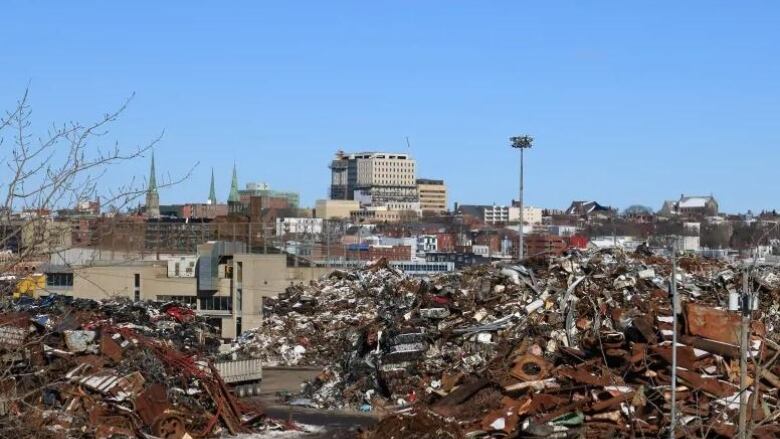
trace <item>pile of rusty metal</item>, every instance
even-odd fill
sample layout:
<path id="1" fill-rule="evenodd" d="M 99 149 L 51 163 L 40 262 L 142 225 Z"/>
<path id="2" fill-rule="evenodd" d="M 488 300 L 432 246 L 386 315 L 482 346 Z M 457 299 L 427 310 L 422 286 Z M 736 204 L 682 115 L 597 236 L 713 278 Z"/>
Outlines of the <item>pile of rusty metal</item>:
<path id="1" fill-rule="evenodd" d="M 356 407 L 362 410 L 411 410 L 414 416 L 425 416 L 426 422 L 409 422 L 409 426 L 457 424 L 465 437 L 657 436 L 668 430 L 671 421 L 673 312 L 669 292 L 672 267 L 668 259 L 647 254 L 605 250 L 570 254 L 550 260 L 531 260 L 522 265 L 482 266 L 436 277 L 428 281 L 411 279 L 382 266 L 355 273 L 342 273 L 303 288 L 294 288 L 267 308 L 270 325 L 252 333 L 245 348 L 260 344 L 271 351 L 278 342 L 300 355 L 292 357 L 300 365 L 313 358 L 315 364 L 328 364 L 322 374 L 289 402 L 316 407 Z M 744 393 L 751 408 L 747 415 L 756 435 L 768 437 L 778 434 L 780 364 L 776 364 L 775 314 L 780 303 L 778 270 L 772 267 L 751 270 L 749 288 L 761 296 L 752 302 L 747 374 L 748 389 L 740 393 L 739 372 L 741 316 L 727 308 L 743 285 L 741 269 L 720 262 L 690 257 L 682 258 L 675 276 L 680 298 L 677 353 L 676 432 L 704 437 L 733 436 L 740 397 Z M 384 427 L 375 437 L 398 437 L 397 429 Z"/>
<path id="2" fill-rule="evenodd" d="M 378 313 L 390 315 L 413 306 L 416 300 L 413 292 L 419 288 L 418 282 L 389 267 L 386 263 L 378 263 L 368 269 L 353 272 L 335 271 L 327 278 L 307 286 L 292 286 L 277 297 L 265 299 L 263 326 L 247 332 L 238 337 L 232 356 L 239 357 L 261 358 L 267 366 L 290 366 L 307 365 L 328 366 L 341 359 L 352 346 L 356 328 L 360 328 L 377 318 Z M 380 308 L 386 309 L 387 313 L 379 313 Z"/>
<path id="3" fill-rule="evenodd" d="M 561 345 L 550 351 L 544 347 L 548 339 L 545 335 L 533 335 L 506 346 L 485 368 L 472 374 L 446 373 L 429 382 L 438 381 L 424 401 L 402 417 L 435 417 L 456 422 L 464 437 L 656 437 L 668 434 L 672 399 L 672 347 L 664 335 L 672 329 L 669 302 L 665 292 L 659 291 L 632 302 L 636 312 L 631 323 L 621 330 L 613 328 L 584 329 L 587 324 L 583 319 L 578 323 L 583 329 L 581 340 L 576 347 Z M 677 351 L 677 437 L 735 437 L 740 400 L 738 339 L 741 317 L 720 309 L 688 303 L 684 307 Z M 746 397 L 748 408 L 747 417 L 755 437 L 776 437 L 780 434 L 778 398 L 780 368 L 774 362 L 780 352 L 777 345 L 766 338 L 764 325 L 753 323 L 751 330 L 751 348 Z M 366 438 L 402 437 L 377 430 Z"/>
<path id="4" fill-rule="evenodd" d="M 224 432 L 235 433 L 250 432 L 263 426 L 264 420 L 260 408 L 246 406 L 235 399 L 213 366 L 205 341 L 214 337 L 190 309 L 176 304 L 157 305 L 114 301 L 105 303 L 60 299 L 46 299 L 31 303 L 14 305 L 17 310 L 0 314 L 0 437 L 35 438 L 166 438 L 175 439 L 219 436 Z M 178 336 L 162 337 L 176 332 Z"/>

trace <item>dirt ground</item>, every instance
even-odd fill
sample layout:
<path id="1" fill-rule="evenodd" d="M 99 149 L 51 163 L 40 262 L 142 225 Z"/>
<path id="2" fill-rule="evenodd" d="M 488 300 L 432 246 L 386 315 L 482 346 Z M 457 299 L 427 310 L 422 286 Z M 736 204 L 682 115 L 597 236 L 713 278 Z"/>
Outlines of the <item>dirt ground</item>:
<path id="1" fill-rule="evenodd" d="M 279 368 L 263 367 L 263 375 L 261 399 L 274 398 L 278 392 L 286 392 L 297 393 L 300 389 L 301 384 L 305 381 L 313 379 L 321 372 L 321 368 Z"/>

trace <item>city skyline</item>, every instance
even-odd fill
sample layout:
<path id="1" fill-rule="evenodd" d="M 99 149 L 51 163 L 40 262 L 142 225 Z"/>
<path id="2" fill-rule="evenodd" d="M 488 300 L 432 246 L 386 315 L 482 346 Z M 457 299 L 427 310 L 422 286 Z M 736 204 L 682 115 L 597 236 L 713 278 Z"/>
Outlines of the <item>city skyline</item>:
<path id="1" fill-rule="evenodd" d="M 251 180 L 241 180 L 238 176 L 238 168 L 234 163 L 230 172 L 231 172 L 229 193 L 224 199 L 219 196 L 214 196 L 216 192 L 215 185 L 214 168 L 211 169 L 209 185 L 209 194 L 205 201 L 198 199 L 161 203 L 163 205 L 200 204 L 228 204 L 235 193 L 260 186 L 272 191 L 280 190 L 267 181 Z M 608 203 L 603 203 L 608 207 L 617 209 L 620 213 L 629 209 L 650 208 L 652 213 L 662 212 L 666 207 L 666 203 L 677 201 L 677 195 L 668 197 L 662 202 L 662 206 L 657 208 L 652 205 L 638 201 L 626 207 L 612 205 Z M 518 200 L 513 198 L 506 202 L 500 202 L 488 203 L 484 202 L 472 203 L 453 200 L 447 204 L 448 208 L 453 207 L 456 203 L 460 205 L 503 206 L 509 206 Z M 711 197 L 718 198 L 713 194 L 702 194 L 680 193 L 679 198 L 704 198 Z M 569 205 L 560 207 L 556 206 L 533 205 L 526 204 L 526 207 L 564 211 Z M 601 200 L 575 198 L 570 199 L 571 202 L 597 202 Z M 743 214 L 749 211 L 757 215 L 761 210 L 749 210 L 744 212 L 719 212 L 723 214 Z M 422 182 L 435 181 L 446 184 L 446 180 L 430 180 L 417 176 L 418 184 Z M 156 180 L 156 174 L 148 174 L 145 178 L 151 181 Z M 343 199 L 326 196 L 315 201 L 334 199 L 338 200 Z M 154 158 L 152 153 L 151 170 L 148 172 L 154 172 Z M 314 203 L 310 205 L 300 205 L 304 208 L 314 208 Z M 157 193 L 156 182 L 152 192 Z M 176 184 L 169 187 L 169 189 L 174 189 Z M 288 192 L 298 193 L 294 189 Z M 392 153 L 390 151 L 383 152 Z"/>
<path id="2" fill-rule="evenodd" d="M 300 192 L 302 205 L 313 206 L 316 199 L 326 198 L 329 175 L 326 164 L 336 149 L 410 151 L 419 163 L 418 177 L 445 179 L 451 191 L 450 201 L 506 204 L 516 195 L 517 166 L 507 139 L 522 132 L 535 136 L 536 146 L 526 157 L 527 204 L 564 209 L 572 199 L 592 199 L 621 208 L 643 203 L 655 209 L 680 194 L 715 195 L 726 212 L 780 208 L 773 195 L 775 162 L 780 156 L 774 123 L 780 110 L 778 30 L 772 21 L 780 6 L 764 1 L 747 6 L 716 2 L 635 6 L 612 2 L 597 5 L 525 5 L 506 2 L 471 6 L 415 5 L 414 12 L 401 6 L 346 4 L 342 7 L 312 3 L 307 8 L 237 4 L 229 8 L 173 3 L 155 6 L 156 14 L 128 5 L 68 6 L 18 2 L 6 7 L 1 36 L 36 34 L 6 48 L 1 76 L 0 109 L 10 108 L 29 83 L 37 130 L 57 121 L 90 120 L 119 106 L 133 91 L 137 95 L 110 135 L 125 145 L 143 144 L 166 130 L 156 149 L 159 177 L 182 175 L 199 161 L 192 177 L 181 185 L 160 190 L 161 204 L 204 200 L 214 166 L 219 199 L 227 193 L 231 163 L 238 162 L 241 182 L 267 181 L 273 188 Z M 146 177 L 148 160 L 139 160 L 106 177 L 108 185 Z"/>

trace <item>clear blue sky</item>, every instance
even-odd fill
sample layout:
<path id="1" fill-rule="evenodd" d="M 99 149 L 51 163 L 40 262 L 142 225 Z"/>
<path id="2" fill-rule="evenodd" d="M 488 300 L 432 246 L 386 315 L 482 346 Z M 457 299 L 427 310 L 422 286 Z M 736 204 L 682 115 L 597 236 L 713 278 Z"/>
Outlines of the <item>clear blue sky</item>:
<path id="1" fill-rule="evenodd" d="M 572 199 L 592 199 L 623 208 L 635 203 L 659 208 L 663 200 L 685 194 L 714 194 L 728 212 L 780 208 L 777 195 L 780 154 L 780 3 L 773 1 L 736 2 L 710 1 L 649 2 L 388 1 L 234 2 L 103 2 L 13 1 L 4 3 L 0 17 L 0 107 L 7 108 L 30 81 L 37 128 L 53 121 L 85 120 L 116 107 L 132 91 L 138 95 L 112 135 L 124 143 L 138 143 L 167 131 L 157 151 L 158 171 L 178 175 L 200 162 L 189 182 L 161 193 L 161 203 L 206 200 L 211 166 L 216 171 L 218 197 L 227 198 L 231 166 L 237 161 L 240 182 L 265 181 L 277 189 L 300 191 L 305 205 L 327 195 L 328 162 L 335 150 L 405 150 L 404 137 L 409 135 L 421 177 L 446 179 L 453 201 L 468 203 L 507 203 L 517 192 L 517 161 L 506 138 L 519 133 L 530 133 L 538 139 L 527 160 L 527 202 L 544 207 L 566 207 Z M 108 177 L 110 184 L 134 176 L 146 177 L 148 162 L 127 164 Z"/>

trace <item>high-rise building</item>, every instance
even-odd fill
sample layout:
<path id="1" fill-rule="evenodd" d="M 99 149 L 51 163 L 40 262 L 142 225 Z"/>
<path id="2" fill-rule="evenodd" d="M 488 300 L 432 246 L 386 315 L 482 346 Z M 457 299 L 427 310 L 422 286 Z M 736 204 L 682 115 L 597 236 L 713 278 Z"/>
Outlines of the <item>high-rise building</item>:
<path id="1" fill-rule="evenodd" d="M 330 168 L 332 173 L 330 194 L 332 199 L 358 200 L 363 206 L 386 206 L 400 210 L 419 210 L 419 202 L 416 183 L 416 162 L 409 154 L 403 153 L 370 152 L 354 153 L 349 154 L 339 151 L 331 163 Z"/>
<path id="2" fill-rule="evenodd" d="M 156 181 L 155 163 L 154 158 L 154 154 L 152 152 L 150 173 L 146 196 L 146 202 L 145 217 L 152 219 L 158 219 L 160 215 L 159 196 Z"/>
<path id="3" fill-rule="evenodd" d="M 422 212 L 441 213 L 447 211 L 447 188 L 443 180 L 417 179 L 417 188 L 420 205 Z"/>
<path id="4" fill-rule="evenodd" d="M 353 192 L 356 181 L 356 161 L 350 159 L 349 155 L 339 150 L 330 164 L 331 174 L 330 199 L 335 200 L 353 200 L 354 196 Z M 352 171 L 350 173 L 350 167 L 352 167 Z"/>

